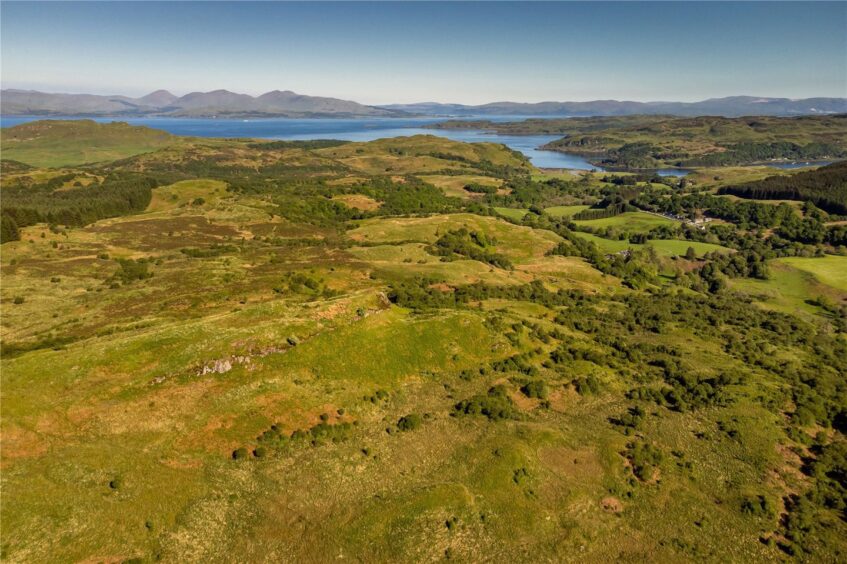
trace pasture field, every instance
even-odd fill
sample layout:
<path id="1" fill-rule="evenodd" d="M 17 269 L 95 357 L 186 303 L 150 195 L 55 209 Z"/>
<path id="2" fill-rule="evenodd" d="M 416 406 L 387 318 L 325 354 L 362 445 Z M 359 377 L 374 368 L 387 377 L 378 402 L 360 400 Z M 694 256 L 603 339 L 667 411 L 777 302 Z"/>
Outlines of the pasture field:
<path id="1" fill-rule="evenodd" d="M 670 240 L 655 239 L 648 240 L 648 244 L 655 248 L 659 254 L 669 256 L 684 256 L 689 248 L 694 248 L 697 257 L 703 257 L 705 254 L 714 252 L 725 253 L 731 252 L 731 249 L 720 245 L 696 241 L 678 240 L 668 239 Z"/>
<path id="2" fill-rule="evenodd" d="M 714 252 L 727 253 L 732 251 L 720 245 L 694 241 L 653 239 L 643 244 L 637 244 L 631 243 L 627 240 L 615 240 L 603 238 L 592 234 L 579 232 L 578 236 L 591 242 L 598 246 L 603 252 L 616 253 L 630 248 L 639 249 L 648 245 L 653 247 L 659 255 L 669 257 L 677 256 L 681 257 L 685 255 L 689 247 L 694 249 L 699 258 L 708 253 Z"/>
<path id="3" fill-rule="evenodd" d="M 795 257 L 775 260 L 771 265 L 771 276 L 766 280 L 757 280 L 745 279 L 731 281 L 732 287 L 747 292 L 767 307 L 788 313 L 799 312 L 807 316 L 813 316 L 821 313 L 819 307 L 809 302 L 822 297 L 837 303 L 843 299 L 845 291 L 843 274 L 847 258 L 840 256 L 827 256 L 815 258 L 803 258 Z"/>
<path id="4" fill-rule="evenodd" d="M 562 239 L 552 232 L 517 226 L 495 218 L 477 216 L 469 214 L 441 215 L 420 218 L 369 219 L 347 232 L 352 240 L 370 243 L 384 243 L 412 241 L 426 243 L 434 243 L 442 235 L 448 231 L 463 228 L 481 231 L 494 238 L 494 249 L 517 262 L 531 258 L 542 256 Z"/>
<path id="5" fill-rule="evenodd" d="M 499 214 L 503 216 L 514 220 L 519 221 L 528 213 L 528 209 L 511 208 L 501 207 L 494 207 L 493 209 Z"/>
<path id="6" fill-rule="evenodd" d="M 646 232 L 656 227 L 674 225 L 679 223 L 673 220 L 644 212 L 627 212 L 618 215 L 606 218 L 590 220 L 575 220 L 575 224 L 595 228 L 619 228 L 624 229 L 629 232 Z"/>
<path id="7" fill-rule="evenodd" d="M 561 218 L 570 217 L 579 212 L 591 207 L 587 205 L 572 205 L 570 206 L 553 206 L 544 208 L 544 212 L 554 217 Z M 494 207 L 495 211 L 501 215 L 519 221 L 528 213 L 528 209 L 499 207 Z"/>
<path id="8" fill-rule="evenodd" d="M 847 292 L 847 258 L 841 256 L 829 255 L 825 257 L 809 258 L 794 257 L 781 259 L 778 262 L 803 271 L 809 273 L 822 283 L 830 286 L 838 290 Z"/>
<path id="9" fill-rule="evenodd" d="M 545 213 L 555 217 L 571 217 L 579 212 L 589 208 L 591 206 L 585 205 L 574 205 L 570 206 L 554 206 L 544 209 Z"/>

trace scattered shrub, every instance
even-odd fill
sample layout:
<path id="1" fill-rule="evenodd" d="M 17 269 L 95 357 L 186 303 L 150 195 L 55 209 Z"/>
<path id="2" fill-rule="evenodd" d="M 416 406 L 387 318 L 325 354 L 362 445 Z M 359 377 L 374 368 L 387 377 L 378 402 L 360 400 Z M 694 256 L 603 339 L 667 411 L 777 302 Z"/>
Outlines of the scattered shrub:
<path id="1" fill-rule="evenodd" d="M 397 427 L 400 431 L 410 431 L 418 429 L 421 426 L 422 422 L 420 415 L 414 413 L 403 416 L 398 420 Z"/>

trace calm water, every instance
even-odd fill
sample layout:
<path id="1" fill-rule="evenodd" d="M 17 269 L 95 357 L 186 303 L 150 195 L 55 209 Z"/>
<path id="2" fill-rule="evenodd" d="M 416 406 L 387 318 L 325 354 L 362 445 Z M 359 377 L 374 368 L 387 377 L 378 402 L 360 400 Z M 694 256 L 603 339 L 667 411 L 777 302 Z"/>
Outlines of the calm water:
<path id="1" fill-rule="evenodd" d="M 772 163 L 768 163 L 767 166 L 772 168 L 787 169 L 792 169 L 803 168 L 813 166 L 824 166 L 832 163 L 832 161 L 807 161 L 805 162 L 794 162 Z"/>
<path id="2" fill-rule="evenodd" d="M 176 135 L 229 138 L 241 137 L 289 140 L 334 139 L 357 141 L 368 141 L 383 138 L 424 134 L 436 135 L 463 142 L 488 142 L 501 143 L 526 155 L 535 166 L 545 168 L 559 168 L 589 170 L 593 168 L 602 171 L 601 167 L 595 167 L 581 157 L 552 151 L 542 151 L 537 148 L 562 136 L 554 135 L 501 135 L 479 130 L 452 130 L 424 129 L 425 125 L 445 121 L 441 118 L 417 118 L 403 119 L 391 118 L 351 119 L 195 119 L 169 118 L 93 118 L 97 121 L 104 122 L 117 120 L 164 130 Z M 7 127 L 43 118 L 31 116 L 0 116 L 0 126 Z M 513 121 L 536 116 L 498 116 L 484 118 L 493 121 Z M 661 176 L 684 176 L 688 171 L 670 169 L 658 171 Z"/>

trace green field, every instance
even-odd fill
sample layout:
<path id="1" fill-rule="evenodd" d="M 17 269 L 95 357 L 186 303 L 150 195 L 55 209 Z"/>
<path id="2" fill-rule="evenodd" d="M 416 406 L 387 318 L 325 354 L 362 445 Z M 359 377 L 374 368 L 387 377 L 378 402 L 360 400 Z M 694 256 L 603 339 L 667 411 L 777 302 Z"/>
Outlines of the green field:
<path id="1" fill-rule="evenodd" d="M 803 271 L 809 273 L 822 283 L 830 286 L 838 290 L 847 291 L 847 257 L 830 255 L 829 256 L 817 258 L 805 258 L 795 257 L 780 259 L 778 262 Z"/>
<path id="2" fill-rule="evenodd" d="M 587 233 L 578 233 L 579 236 L 592 242 L 605 252 L 616 253 L 629 248 L 637 249 L 649 245 L 653 247 L 659 255 L 671 257 L 685 255 L 689 247 L 694 249 L 699 258 L 707 253 L 714 252 L 728 253 L 732 250 L 719 245 L 694 241 L 678 240 L 666 240 L 658 239 L 648 240 L 646 244 L 634 244 L 626 240 L 611 240 Z"/>
<path id="3" fill-rule="evenodd" d="M 701 257 L 707 253 L 715 252 L 726 253 L 732 252 L 728 248 L 720 245 L 701 242 L 682 240 L 662 240 L 657 239 L 653 240 L 649 240 L 648 244 L 654 247 L 658 253 L 668 256 L 684 256 L 689 248 L 694 248 L 697 257 Z"/>
<path id="4" fill-rule="evenodd" d="M 679 223 L 670 219 L 642 212 L 627 212 L 612 217 L 590 220 L 575 220 L 576 224 L 594 228 L 619 228 L 628 232 L 636 233 L 649 231 L 654 228 L 665 225 L 674 225 Z"/>
<path id="5" fill-rule="evenodd" d="M 572 206 L 555 206 L 544 209 L 545 213 L 555 217 L 570 217 L 577 213 L 590 207 L 587 205 L 574 205 Z"/>
<path id="6" fill-rule="evenodd" d="M 495 211 L 500 214 L 506 217 L 519 221 L 528 213 L 528 209 L 522 209 L 499 207 L 494 207 Z"/>
<path id="7" fill-rule="evenodd" d="M 770 277 L 766 280 L 740 279 L 731 281 L 731 286 L 749 294 L 767 307 L 788 313 L 801 313 L 806 316 L 816 316 L 822 314 L 821 308 L 809 303 L 809 300 L 824 297 L 837 303 L 844 299 L 844 279 L 837 275 L 847 267 L 847 257 L 828 256 L 823 258 L 792 258 L 778 259 L 772 263 Z"/>

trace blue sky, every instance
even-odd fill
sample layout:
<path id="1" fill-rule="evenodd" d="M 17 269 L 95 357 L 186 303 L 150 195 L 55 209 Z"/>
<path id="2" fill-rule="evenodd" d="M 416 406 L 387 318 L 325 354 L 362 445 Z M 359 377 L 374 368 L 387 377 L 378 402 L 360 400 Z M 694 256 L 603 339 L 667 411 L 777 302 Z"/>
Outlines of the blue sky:
<path id="1" fill-rule="evenodd" d="M 138 95 L 163 87 L 178 95 L 221 88 L 255 95 L 275 89 L 351 99 L 370 104 L 427 101 L 478 103 L 506 100 L 519 101 L 615 99 L 690 101 L 729 95 L 800 97 L 847 96 L 847 3 L 729 2 L 685 3 L 229 3 L 79 3 L 3 2 L 1 38 L 2 88 L 30 88 L 48 91 Z"/>

